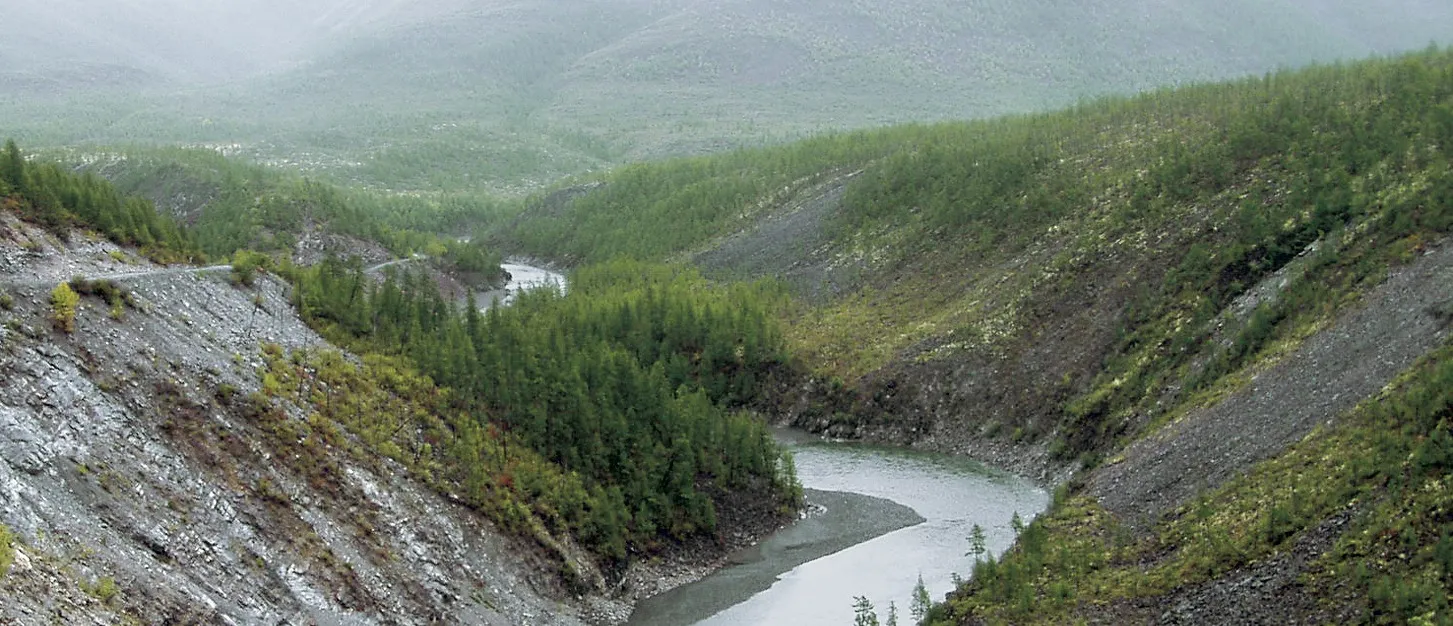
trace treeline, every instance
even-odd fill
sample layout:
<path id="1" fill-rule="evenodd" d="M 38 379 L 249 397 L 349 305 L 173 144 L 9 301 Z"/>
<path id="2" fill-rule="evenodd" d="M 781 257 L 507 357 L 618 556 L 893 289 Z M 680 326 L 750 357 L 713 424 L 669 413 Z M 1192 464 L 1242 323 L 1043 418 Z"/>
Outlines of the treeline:
<path id="1" fill-rule="evenodd" d="M 785 361 L 783 340 L 773 324 L 774 291 L 761 286 L 712 287 L 692 271 L 622 262 L 577 271 L 567 296 L 549 288 L 523 294 L 511 307 L 493 307 L 483 314 L 471 299 L 463 309 L 445 299 L 424 275 L 391 273 L 381 283 L 364 276 L 358 263 L 330 259 L 313 268 L 293 271 L 296 303 L 305 316 L 337 340 L 360 351 L 406 356 L 440 386 L 449 389 L 455 408 L 474 416 L 474 427 L 496 439 L 519 441 L 584 484 L 582 491 L 542 486 L 538 495 L 589 548 L 614 563 L 623 563 L 629 548 L 651 551 L 664 539 L 680 540 L 715 531 L 719 504 L 734 492 L 745 492 L 772 509 L 794 507 L 800 495 L 790 463 L 758 418 L 734 409 L 760 394 L 759 380 Z M 511 480 L 472 458 L 466 446 L 455 451 L 449 462 L 474 498 L 487 498 L 487 486 Z"/>
<path id="2" fill-rule="evenodd" d="M 158 214 L 150 202 L 123 194 L 108 182 L 88 173 L 77 174 L 55 163 L 28 161 L 13 140 L 7 142 L 0 156 L 0 199 L 6 208 L 62 237 L 67 237 L 74 226 L 97 230 L 118 244 L 138 247 L 149 258 L 162 263 L 199 261 L 205 257 L 193 237 L 174 220 Z"/>
<path id="3" fill-rule="evenodd" d="M 377 242 L 401 257 L 440 244 L 440 237 L 469 232 L 509 210 L 508 203 L 477 193 L 434 194 L 418 193 L 399 194 L 362 189 L 347 189 L 266 167 L 241 163 L 210 150 L 164 148 L 160 149 L 130 149 L 95 160 L 89 167 L 125 192 L 149 198 L 189 224 L 200 246 L 211 255 L 226 256 L 243 249 L 267 252 L 290 251 L 304 233 L 340 234 Z"/>
<path id="4" fill-rule="evenodd" d="M 1267 155 L 1294 155 L 1299 174 L 1347 157 L 1346 168 L 1357 173 L 1426 129 L 1434 140 L 1448 114 L 1437 93 L 1449 53 L 1435 49 L 1397 59 L 1269 74 L 1262 78 L 1093 101 L 1065 111 L 980 121 L 909 126 L 824 136 L 791 145 L 625 167 L 601 178 L 599 189 L 558 202 L 551 193 L 530 200 L 520 220 L 500 227 L 498 236 L 519 242 L 529 252 L 597 262 L 623 254 L 650 261 L 694 249 L 716 237 L 747 225 L 812 182 L 859 170 L 832 225 L 839 240 L 861 233 L 900 231 L 899 224 L 971 235 L 958 241 L 980 251 L 1008 243 L 1024 244 L 1048 223 L 1088 206 L 1106 191 L 1128 184 L 1134 197 L 1123 214 L 1126 220 L 1155 215 L 1158 205 L 1185 201 L 1223 188 Z M 899 255 L 922 252 L 913 246 Z"/>
<path id="5" fill-rule="evenodd" d="M 605 183 L 585 194 L 561 194 L 559 190 L 527 200 L 519 220 L 499 224 L 492 236 L 507 240 L 529 254 L 598 263 L 619 256 L 658 261 L 750 224 L 798 192 L 842 174 L 849 173 L 876 159 L 936 134 L 938 126 L 905 126 L 887 130 L 827 135 L 784 147 L 745 149 L 722 155 L 626 166 L 594 181 Z"/>
<path id="6" fill-rule="evenodd" d="M 1278 184 L 1295 186 L 1275 191 L 1292 194 L 1289 202 L 1254 193 L 1243 206 L 1241 222 L 1260 220 L 1261 237 L 1287 215 L 1257 215 L 1295 205 L 1315 207 L 1312 224 L 1323 232 L 1356 215 L 1345 208 L 1353 199 L 1352 180 L 1390 158 L 1395 171 L 1423 167 L 1440 153 L 1453 127 L 1453 112 L 1446 100 L 1453 53 L 1434 49 L 1396 59 L 1279 72 L 1237 82 L 1155 92 L 1133 98 L 1108 100 L 1057 113 L 946 127 L 927 141 L 897 151 L 852 185 L 840 221 L 852 233 L 886 220 L 901 219 L 902 207 L 913 207 L 931 227 L 989 229 L 996 239 L 1021 238 L 1061 215 L 1090 206 L 1096 196 L 1111 191 L 1128 192 L 1128 201 L 1116 216 L 1125 221 L 1154 219 L 1172 205 L 1203 199 L 1244 181 L 1244 174 L 1276 160 Z M 1106 145 L 1106 139 L 1120 139 L 1120 145 Z"/>

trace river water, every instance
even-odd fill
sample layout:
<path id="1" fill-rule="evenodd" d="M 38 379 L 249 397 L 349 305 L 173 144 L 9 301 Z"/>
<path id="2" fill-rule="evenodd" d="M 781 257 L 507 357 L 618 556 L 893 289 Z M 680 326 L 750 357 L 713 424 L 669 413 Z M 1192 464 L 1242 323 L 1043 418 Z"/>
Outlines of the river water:
<path id="1" fill-rule="evenodd" d="M 566 278 L 562 274 L 538 267 L 518 262 L 508 262 L 500 265 L 512 278 L 501 288 L 476 294 L 476 299 L 481 308 L 489 308 L 496 299 L 503 305 L 509 305 L 521 291 L 551 285 L 557 286 L 563 291 L 566 285 Z"/>
<path id="2" fill-rule="evenodd" d="M 970 576 L 973 562 L 969 537 L 976 523 L 985 531 L 988 551 L 998 555 L 1011 545 L 1014 537 L 1010 522 L 1016 511 L 1026 523 L 1048 506 L 1048 494 L 1031 483 L 965 459 L 876 446 L 822 442 L 791 430 L 778 435 L 794 452 L 800 480 L 808 490 L 808 502 L 824 509 L 764 540 L 760 546 L 735 557 L 736 563 L 700 581 L 644 601 L 628 621 L 632 626 L 755 626 L 759 625 L 844 626 L 853 622 L 853 597 L 868 596 L 885 620 L 890 601 L 898 606 L 901 623 L 907 623 L 911 593 L 920 575 L 936 601 L 952 588 L 953 575 Z"/>

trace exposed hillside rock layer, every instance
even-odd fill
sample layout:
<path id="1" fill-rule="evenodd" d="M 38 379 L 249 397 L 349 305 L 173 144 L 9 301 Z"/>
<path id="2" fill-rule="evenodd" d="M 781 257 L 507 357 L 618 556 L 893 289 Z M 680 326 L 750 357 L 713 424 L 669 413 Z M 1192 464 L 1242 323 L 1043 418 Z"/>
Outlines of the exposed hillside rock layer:
<path id="1" fill-rule="evenodd" d="M 366 623 L 581 624 L 580 611 L 562 600 L 554 578 L 531 564 L 530 550 L 497 532 L 488 521 L 384 462 L 361 463 L 340 452 L 319 462 L 338 470 L 319 485 L 317 477 L 299 473 L 296 459 L 276 457 L 280 450 L 260 424 L 241 411 L 238 399 L 259 388 L 262 341 L 296 349 L 324 345 L 294 314 L 283 282 L 263 277 L 252 290 L 233 285 L 218 273 L 164 270 L 138 264 L 117 281 L 136 301 L 115 319 L 97 298 L 82 298 L 72 335 L 51 329 L 49 287 L 72 276 L 117 274 L 111 246 L 83 240 L 64 245 L 36 230 L 8 220 L 0 289 L 10 297 L 0 365 L 0 520 L 17 534 L 33 568 L 0 579 L 0 620 L 18 622 L 111 620 L 122 614 L 149 624 L 176 620 L 215 623 Z"/>
<path id="2" fill-rule="evenodd" d="M 1352 310 L 1304 341 L 1296 351 L 1255 371 L 1245 386 L 1207 408 L 1194 411 L 1130 446 L 1122 453 L 1123 461 L 1114 462 L 1092 475 L 1089 492 L 1122 519 L 1144 523 L 1183 504 L 1200 491 L 1216 487 L 1261 460 L 1272 457 L 1319 426 L 1328 425 L 1363 399 L 1373 396 L 1426 353 L 1448 340 L 1448 320 L 1440 315 L 1437 308 L 1453 299 L 1453 245 L 1443 242 L 1366 294 Z"/>

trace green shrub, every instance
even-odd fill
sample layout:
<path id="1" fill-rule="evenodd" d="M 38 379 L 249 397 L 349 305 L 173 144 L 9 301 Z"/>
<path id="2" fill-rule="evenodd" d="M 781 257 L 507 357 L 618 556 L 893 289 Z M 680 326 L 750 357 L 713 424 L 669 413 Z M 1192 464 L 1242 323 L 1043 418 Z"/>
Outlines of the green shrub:
<path id="1" fill-rule="evenodd" d="M 59 283 L 51 293 L 52 319 L 57 329 L 67 333 L 74 332 L 74 321 L 79 300 L 79 296 L 67 283 Z"/>
<path id="2" fill-rule="evenodd" d="M 271 267 L 271 259 L 264 254 L 246 250 L 236 252 L 233 259 L 231 279 L 233 283 L 251 287 L 255 282 L 256 272 L 260 269 L 265 271 Z"/>
<path id="3" fill-rule="evenodd" d="M 1277 545 L 1300 530 L 1302 525 L 1293 512 L 1282 506 L 1273 506 L 1267 514 L 1263 526 L 1263 530 L 1266 542 L 1271 545 Z"/>
<path id="4" fill-rule="evenodd" d="M 120 592 L 120 588 L 112 577 L 101 577 L 93 585 L 82 585 L 83 590 L 105 604 L 110 604 L 116 599 Z"/>
<path id="5" fill-rule="evenodd" d="M 8 572 L 14 558 L 14 539 L 8 528 L 0 523 L 0 578 L 3 578 Z"/>

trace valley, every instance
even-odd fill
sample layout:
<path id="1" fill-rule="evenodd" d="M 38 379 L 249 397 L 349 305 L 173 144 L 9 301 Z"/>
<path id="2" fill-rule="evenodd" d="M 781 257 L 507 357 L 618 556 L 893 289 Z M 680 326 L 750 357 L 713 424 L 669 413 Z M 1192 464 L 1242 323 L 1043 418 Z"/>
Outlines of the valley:
<path id="1" fill-rule="evenodd" d="M 260 13 L 227 0 L 204 7 L 138 0 L 85 17 L 60 5 L 0 11 L 27 34 L 0 42 L 0 149 L 0 623 L 678 624 L 1448 623 L 1453 620 L 1453 541 L 1447 480 L 1453 461 L 1453 58 L 1450 8 L 1427 0 L 1107 3 L 764 1 L 491 2 L 307 0 Z"/>

